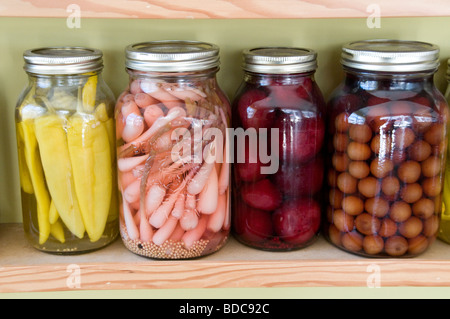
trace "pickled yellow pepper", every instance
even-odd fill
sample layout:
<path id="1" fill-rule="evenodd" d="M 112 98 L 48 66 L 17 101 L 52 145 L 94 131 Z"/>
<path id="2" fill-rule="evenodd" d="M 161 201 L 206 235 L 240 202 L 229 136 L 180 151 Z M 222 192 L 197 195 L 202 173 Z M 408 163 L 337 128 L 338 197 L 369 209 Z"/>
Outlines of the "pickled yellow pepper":
<path id="1" fill-rule="evenodd" d="M 85 85 L 82 92 L 83 110 L 78 110 L 77 114 L 70 117 L 68 123 L 67 135 L 69 148 L 70 158 L 73 168 L 73 174 L 76 192 L 85 227 L 91 242 L 99 241 L 104 231 L 109 212 L 111 202 L 112 186 L 112 167 L 110 146 L 107 128 L 102 121 L 99 121 L 92 112 L 95 110 L 95 101 L 97 81 L 97 77 L 92 75 Z"/>
<path id="2" fill-rule="evenodd" d="M 39 243 L 44 244 L 47 240 L 50 234 L 49 210 L 50 208 L 50 196 L 46 187 L 43 170 L 41 166 L 41 162 L 35 133 L 34 120 L 30 119 L 20 122 L 18 125 L 20 130 L 21 129 L 23 133 L 24 149 L 26 163 L 28 167 L 33 188 L 35 193 L 37 205 L 37 216 L 39 232 Z"/>
<path id="3" fill-rule="evenodd" d="M 22 125 L 17 125 L 16 128 L 17 139 L 18 149 L 18 162 L 19 168 L 20 182 L 22 189 L 25 193 L 32 194 L 34 193 L 34 191 L 30 174 L 28 166 L 26 162 L 25 152 L 26 152 L 25 148 L 24 135 Z"/>
<path id="4" fill-rule="evenodd" d="M 445 168 L 444 184 L 443 193 L 443 203 L 444 203 L 441 217 L 442 217 L 443 220 L 448 221 L 450 220 L 450 148 L 449 146 L 447 156 L 448 160 L 446 161 Z M 450 233 L 450 228 L 449 231 Z"/>
<path id="5" fill-rule="evenodd" d="M 95 76 L 90 76 L 83 88 L 82 93 L 82 100 L 84 111 L 84 112 L 89 113 L 90 113 L 94 112 L 96 99 L 97 86 L 98 80 L 98 76 L 94 75 Z"/>
<path id="6" fill-rule="evenodd" d="M 63 125 L 66 119 L 61 117 L 56 114 L 52 114 L 39 117 L 35 120 L 36 136 L 39 144 L 40 154 L 47 182 L 48 188 L 59 216 L 70 231 L 79 238 L 83 238 L 85 230 L 75 189 L 74 180 L 72 171 L 73 169 L 70 159 L 67 137 Z"/>
<path id="7" fill-rule="evenodd" d="M 115 131 L 115 123 L 114 119 L 109 117 L 107 111 L 106 106 L 103 102 L 95 109 L 95 116 L 99 121 L 103 122 L 107 131 L 108 135 L 109 142 L 110 148 L 111 164 L 115 163 L 116 157 Z M 110 209 L 109 217 L 108 221 L 113 220 L 118 217 L 119 212 L 118 201 L 117 172 L 113 168 L 112 173 L 112 191 Z"/>
<path id="8" fill-rule="evenodd" d="M 25 140 L 24 133 L 22 125 L 18 124 L 20 125 L 16 125 L 16 133 L 18 148 L 18 159 L 20 180 L 21 186 L 24 192 L 30 194 L 34 193 L 32 182 L 29 169 L 26 161 L 25 152 L 26 152 L 25 145 Z M 35 88 L 34 86 L 27 92 L 20 108 L 20 112 L 22 112 L 24 106 L 32 102 L 32 99 L 35 93 Z"/>

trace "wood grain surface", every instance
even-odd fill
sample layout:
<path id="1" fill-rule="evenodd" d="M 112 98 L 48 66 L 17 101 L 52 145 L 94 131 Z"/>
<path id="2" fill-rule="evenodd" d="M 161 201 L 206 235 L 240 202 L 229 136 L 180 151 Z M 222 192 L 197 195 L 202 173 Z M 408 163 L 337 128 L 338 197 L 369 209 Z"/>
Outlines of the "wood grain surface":
<path id="1" fill-rule="evenodd" d="M 0 16 L 17 17 L 67 17 L 74 11 L 70 11 L 73 4 L 79 7 L 82 18 L 163 18 L 186 19 L 194 18 L 198 19 L 247 18 L 337 18 L 368 17 L 379 12 L 382 17 L 416 17 L 439 16 L 450 16 L 450 0 L 431 0 L 427 1 L 417 0 L 363 0 L 359 1 L 345 0 L 136 0 L 132 1 L 124 0 L 2 0 L 0 4 Z"/>
<path id="2" fill-rule="evenodd" d="M 441 261 L 383 260 L 376 263 L 379 278 L 375 280 L 374 273 L 370 271 L 375 264 L 371 261 L 354 262 L 332 260 L 324 261 L 305 261 L 241 261 L 227 262 L 177 261 L 150 263 L 136 263 L 80 264 L 79 273 L 74 275 L 66 265 L 12 266 L 0 268 L 0 292 L 37 292 L 83 290 L 113 290 L 146 289 L 215 288 L 307 287 L 403 287 L 407 286 L 422 287 L 450 287 L 450 261 Z"/>
<path id="3" fill-rule="evenodd" d="M 325 287 L 450 287 L 450 246 L 437 240 L 432 247 L 422 255 L 415 258 L 399 259 L 385 259 L 365 258 L 349 254 L 331 245 L 322 238 L 312 245 L 301 250 L 283 253 L 262 251 L 250 248 L 232 240 L 218 252 L 200 259 L 180 261 L 173 260 L 165 261 L 148 259 L 134 254 L 127 250 L 119 239 L 105 248 L 88 254 L 68 256 L 60 256 L 43 253 L 31 247 L 25 240 L 21 224 L 0 224 L 0 293 L 19 292 L 39 292 L 91 290 L 166 289 L 204 288 Z"/>

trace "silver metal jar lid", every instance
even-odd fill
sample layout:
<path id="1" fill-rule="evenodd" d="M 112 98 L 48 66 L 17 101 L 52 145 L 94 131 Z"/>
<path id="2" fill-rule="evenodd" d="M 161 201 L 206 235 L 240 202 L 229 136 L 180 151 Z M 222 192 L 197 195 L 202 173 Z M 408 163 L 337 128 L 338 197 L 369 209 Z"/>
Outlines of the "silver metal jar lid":
<path id="1" fill-rule="evenodd" d="M 131 45 L 126 48 L 126 67 L 133 70 L 149 72 L 185 72 L 200 71 L 218 67 L 220 63 L 219 52 L 219 47 L 210 43 L 195 41 L 173 40 L 164 40 L 162 41 L 156 41 L 140 43 Z"/>
<path id="2" fill-rule="evenodd" d="M 317 53 L 311 49 L 291 47 L 260 47 L 258 48 L 248 49 L 243 51 L 243 69 L 250 72 L 274 74 L 284 74 L 303 73 L 313 71 L 317 69 Z"/>
<path id="3" fill-rule="evenodd" d="M 25 63 L 24 70 L 29 73 L 35 74 L 52 75 L 61 75 L 80 74 L 98 71 L 103 68 L 103 54 L 100 50 L 82 47 L 45 47 L 25 51 L 23 56 L 24 56 Z"/>
<path id="4" fill-rule="evenodd" d="M 417 72 L 437 69 L 439 66 L 439 47 L 433 44 L 416 41 L 388 40 L 383 39 L 371 40 L 352 42 L 343 46 L 342 50 L 341 61 L 342 65 L 347 67 L 369 71 L 402 72 Z"/>

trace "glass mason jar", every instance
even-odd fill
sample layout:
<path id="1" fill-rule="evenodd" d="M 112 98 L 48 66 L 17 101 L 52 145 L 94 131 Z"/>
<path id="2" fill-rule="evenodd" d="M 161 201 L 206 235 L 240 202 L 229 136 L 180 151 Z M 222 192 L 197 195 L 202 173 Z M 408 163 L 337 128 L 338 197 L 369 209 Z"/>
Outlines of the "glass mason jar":
<path id="1" fill-rule="evenodd" d="M 244 77 L 233 101 L 233 128 L 242 130 L 243 134 L 237 134 L 238 142 L 235 147 L 235 163 L 233 171 L 233 229 L 235 237 L 241 242 L 251 247 L 263 250 L 284 251 L 299 249 L 311 244 L 317 237 L 320 228 L 322 207 L 322 188 L 324 173 L 325 103 L 321 92 L 313 77 L 317 66 L 317 53 L 310 49 L 287 47 L 264 47 L 244 51 L 243 56 Z"/>
<path id="2" fill-rule="evenodd" d="M 445 168 L 445 172 L 443 196 L 443 208 L 441 216 L 441 221 L 439 233 L 439 238 L 444 241 L 450 244 L 450 165 L 449 158 L 447 152 L 447 159 Z M 450 103 L 450 58 L 447 63 L 448 63 L 447 76 L 448 86 L 445 95 L 447 102 Z"/>
<path id="3" fill-rule="evenodd" d="M 116 120 L 118 151 L 118 168 L 121 208 L 120 229 L 123 242 L 129 250 L 139 255 L 156 259 L 189 259 L 207 255 L 217 251 L 226 244 L 230 230 L 229 185 L 230 167 L 223 151 L 226 146 L 226 133 L 230 119 L 230 106 L 227 98 L 219 86 L 216 77 L 219 67 L 219 49 L 216 45 L 194 41 L 156 41 L 131 45 L 126 50 L 126 65 L 129 76 L 129 86 L 121 95 L 116 104 Z"/>
<path id="4" fill-rule="evenodd" d="M 438 233 L 442 203 L 443 170 L 446 157 L 448 122 L 448 104 L 433 83 L 433 76 L 439 65 L 439 48 L 433 44 L 411 41 L 381 40 L 370 40 L 350 43 L 343 47 L 341 60 L 345 73 L 345 79 L 334 92 L 329 102 L 329 119 L 328 126 L 330 135 L 329 146 L 330 155 L 328 175 L 329 197 L 325 227 L 326 237 L 336 246 L 354 254 L 375 257 L 412 257 L 424 252 L 436 238 Z"/>
<path id="5" fill-rule="evenodd" d="M 115 167 L 114 96 L 102 78 L 102 51 L 81 47 L 51 47 L 29 50 L 24 53 L 25 68 L 30 82 L 19 98 L 16 108 L 16 126 L 24 229 L 30 243 L 36 248 L 46 252 L 60 254 L 73 254 L 87 252 L 104 247 L 118 237 L 118 216 L 117 187 Z"/>

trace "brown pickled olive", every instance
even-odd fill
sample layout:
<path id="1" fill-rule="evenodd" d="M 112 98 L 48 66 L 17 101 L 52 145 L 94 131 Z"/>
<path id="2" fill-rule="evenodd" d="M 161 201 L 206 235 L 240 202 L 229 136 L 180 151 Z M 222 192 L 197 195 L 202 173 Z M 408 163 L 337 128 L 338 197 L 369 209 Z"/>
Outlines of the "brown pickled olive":
<path id="1" fill-rule="evenodd" d="M 376 178 L 372 177 L 367 177 L 359 180 L 358 187 L 359 192 L 366 197 L 370 198 L 374 197 L 380 193 L 381 189 L 381 184 Z"/>
<path id="2" fill-rule="evenodd" d="M 387 218 L 382 219 L 380 227 L 378 234 L 384 238 L 388 238 L 392 236 L 397 233 L 398 228 L 397 227 L 397 223 L 396 223 L 391 219 L 389 217 L 385 217 Z"/>
<path id="3" fill-rule="evenodd" d="M 355 216 L 361 214 L 364 210 L 364 202 L 361 198 L 354 196 L 346 196 L 342 201 L 342 208 L 344 212 L 350 215 Z"/>
<path id="4" fill-rule="evenodd" d="M 390 236 L 385 242 L 385 250 L 388 255 L 396 257 L 396 256 L 400 256 L 404 255 L 407 251 L 409 246 L 407 241 L 404 237 L 400 236 Z"/>
<path id="5" fill-rule="evenodd" d="M 439 218 L 437 215 L 434 215 L 428 218 L 423 221 L 423 230 L 422 232 L 426 237 L 431 238 L 435 236 L 436 236 L 437 232 L 438 232 L 440 223 Z"/>
<path id="6" fill-rule="evenodd" d="M 370 169 L 368 165 L 365 161 L 351 161 L 348 165 L 348 170 L 350 174 L 354 177 L 358 179 L 362 179 L 366 177 L 370 174 Z"/>
<path id="7" fill-rule="evenodd" d="M 404 222 L 410 218 L 412 214 L 412 210 L 410 205 L 407 203 L 400 201 L 396 201 L 398 202 L 393 203 L 390 209 L 389 217 L 394 221 L 398 223 L 400 223 Z"/>
<path id="8" fill-rule="evenodd" d="M 350 125 L 348 119 L 348 114 L 344 113 L 342 113 L 338 115 L 335 120 L 335 127 L 338 132 L 346 133 L 348 130 Z"/>
<path id="9" fill-rule="evenodd" d="M 346 153 L 340 153 L 342 154 L 336 153 L 332 155 L 334 156 L 333 157 L 332 159 L 333 167 L 339 172 L 345 172 L 347 169 L 350 162 L 349 158 Z"/>
<path id="10" fill-rule="evenodd" d="M 399 166 L 397 171 L 397 175 L 402 182 L 407 183 L 414 183 L 420 178 L 421 174 L 421 167 L 419 163 L 415 161 L 405 161 Z"/>
<path id="11" fill-rule="evenodd" d="M 366 199 L 365 204 L 365 210 L 370 214 L 376 217 L 381 218 L 387 215 L 389 211 L 390 206 L 388 201 L 380 197 L 373 197 L 375 198 L 370 198 Z"/>
<path id="12" fill-rule="evenodd" d="M 437 177 L 427 178 L 422 181 L 423 192 L 429 197 L 433 197 L 437 196 L 441 193 L 442 189 L 442 183 L 440 178 L 436 176 Z"/>
<path id="13" fill-rule="evenodd" d="M 391 152 L 391 148 L 392 140 L 390 136 L 385 136 L 381 137 L 380 135 L 377 135 L 372 138 L 370 145 L 372 152 L 377 155 L 381 154 L 381 156 L 385 156 Z"/>
<path id="14" fill-rule="evenodd" d="M 339 174 L 337 178 L 337 186 L 343 193 L 350 194 L 354 193 L 357 189 L 357 179 L 356 179 L 348 173 L 344 171 L 344 173 Z"/>
<path id="15" fill-rule="evenodd" d="M 400 196 L 405 202 L 409 203 L 413 203 L 420 199 L 422 197 L 423 191 L 421 186 L 417 183 L 412 183 L 414 184 L 406 184 L 402 187 Z"/>
<path id="16" fill-rule="evenodd" d="M 392 197 L 396 196 L 400 190 L 401 185 L 398 178 L 394 176 L 387 176 L 382 180 L 381 189 L 384 195 L 385 195 L 391 198 Z"/>
<path id="17" fill-rule="evenodd" d="M 406 151 L 404 150 L 393 149 L 391 156 L 392 162 L 393 160 L 394 165 L 398 165 L 405 161 L 408 157 Z"/>
<path id="18" fill-rule="evenodd" d="M 426 160 L 422 161 L 421 165 L 421 169 L 423 176 L 428 177 L 433 177 L 437 175 L 441 172 L 442 166 L 442 162 L 440 158 L 436 156 L 431 156 L 426 159 Z"/>
<path id="19" fill-rule="evenodd" d="M 417 140 L 409 149 L 409 155 L 410 159 L 419 162 L 421 162 L 427 159 L 430 155 L 432 151 L 430 144 L 422 140 Z"/>
<path id="20" fill-rule="evenodd" d="M 364 237 L 363 242 L 363 248 L 366 253 L 370 255 L 376 255 L 382 252 L 384 248 L 384 241 L 382 237 L 375 235 L 369 235 Z"/>
<path id="21" fill-rule="evenodd" d="M 341 232 L 349 232 L 353 230 L 354 226 L 354 218 L 351 214 L 346 213 L 342 210 L 337 210 L 333 213 L 332 220 L 333 224 L 335 228 Z"/>
<path id="22" fill-rule="evenodd" d="M 425 141 L 432 145 L 439 145 L 445 138 L 445 126 L 442 124 L 437 123 L 437 124 L 432 125 L 429 129 L 424 135 L 424 137 Z"/>
<path id="23" fill-rule="evenodd" d="M 365 124 L 360 125 L 356 124 L 357 125 L 350 125 L 348 135 L 350 138 L 352 140 L 359 143 L 366 143 L 370 141 L 372 137 L 372 130 L 369 125 Z"/>
<path id="24" fill-rule="evenodd" d="M 414 238 L 408 239 L 408 252 L 413 255 L 417 255 L 422 253 L 423 252 L 428 248 L 429 244 L 427 237 L 426 237 L 422 235 L 418 235 L 418 236 Z"/>
<path id="25" fill-rule="evenodd" d="M 422 198 L 416 202 L 412 205 L 412 211 L 413 215 L 422 219 L 426 219 L 431 217 L 434 213 L 435 209 L 435 203 L 431 200 L 428 198 Z"/>
<path id="26" fill-rule="evenodd" d="M 378 178 L 383 178 L 387 176 L 394 168 L 394 164 L 390 159 L 384 158 L 376 158 L 371 162 L 370 167 L 370 171 L 372 175 Z"/>
<path id="27" fill-rule="evenodd" d="M 403 150 L 409 147 L 415 140 L 415 134 L 413 130 L 409 128 L 398 128 L 400 129 L 395 129 L 392 137 L 392 141 L 393 147 L 398 149 Z"/>
<path id="28" fill-rule="evenodd" d="M 421 233 L 423 229 L 423 225 L 422 221 L 418 218 L 414 216 L 413 216 L 408 219 L 399 225 L 398 230 L 400 234 L 404 237 L 409 239 L 417 236 Z"/>
<path id="29" fill-rule="evenodd" d="M 370 158 L 371 152 L 370 148 L 367 144 L 355 142 L 350 142 L 347 148 L 347 152 L 349 159 L 357 161 L 366 160 Z"/>
<path id="30" fill-rule="evenodd" d="M 341 240 L 343 247 L 351 251 L 356 252 L 360 251 L 362 250 L 363 242 L 363 236 L 357 232 L 355 231 L 351 231 L 353 232 L 348 232 L 342 235 Z"/>
<path id="31" fill-rule="evenodd" d="M 358 232 L 364 235 L 372 235 L 377 234 L 381 226 L 381 224 L 380 220 L 376 217 L 367 213 L 364 213 L 357 216 L 354 221 L 356 229 L 358 230 Z"/>

